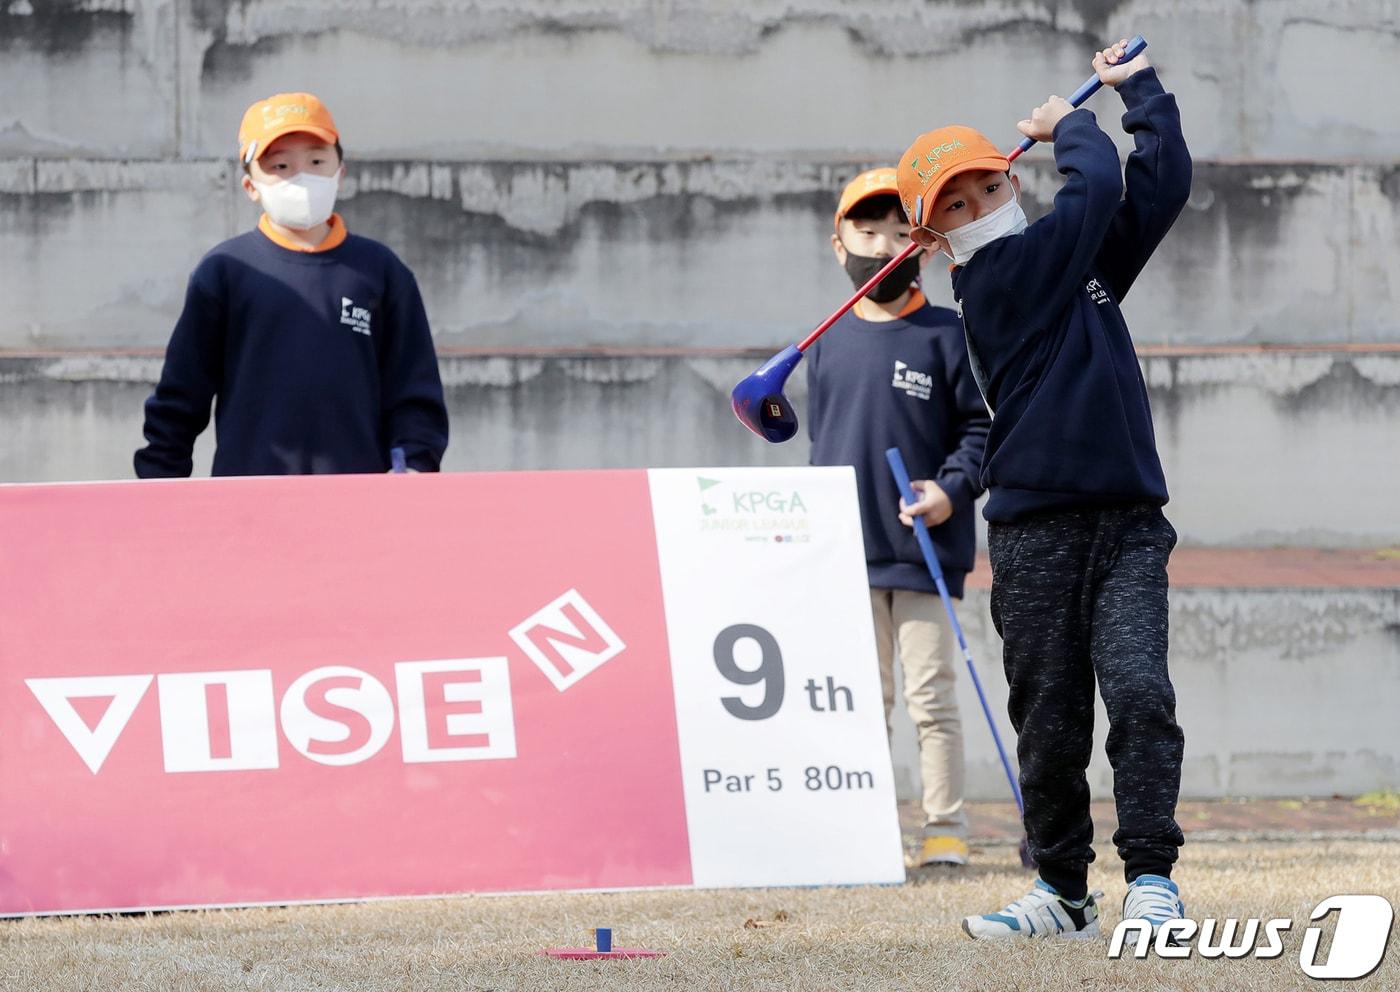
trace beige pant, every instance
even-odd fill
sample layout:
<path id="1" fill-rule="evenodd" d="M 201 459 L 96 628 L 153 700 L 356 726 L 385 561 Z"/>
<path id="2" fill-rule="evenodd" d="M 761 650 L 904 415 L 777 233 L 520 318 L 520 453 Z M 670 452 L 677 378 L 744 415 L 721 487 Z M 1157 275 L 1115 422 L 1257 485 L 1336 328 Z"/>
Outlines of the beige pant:
<path id="1" fill-rule="evenodd" d="M 870 588 L 887 728 L 893 711 L 895 687 L 893 664 L 896 651 L 901 664 L 907 708 L 918 734 L 926 835 L 966 838 L 967 828 L 963 802 L 965 777 L 963 736 L 954 689 L 956 648 L 949 623 L 938 595 L 898 589 Z"/>

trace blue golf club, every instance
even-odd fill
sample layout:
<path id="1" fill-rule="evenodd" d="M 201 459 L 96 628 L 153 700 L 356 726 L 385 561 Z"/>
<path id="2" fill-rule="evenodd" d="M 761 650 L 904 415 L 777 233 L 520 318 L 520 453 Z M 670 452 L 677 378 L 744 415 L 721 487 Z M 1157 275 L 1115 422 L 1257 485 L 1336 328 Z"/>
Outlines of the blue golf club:
<path id="1" fill-rule="evenodd" d="M 995 744 L 1003 768 L 1019 812 L 1024 815 L 1023 800 L 1017 779 L 1013 771 L 960 624 L 957 618 L 941 567 L 936 554 L 927 526 L 922 518 L 913 517 L 915 536 L 931 576 L 934 581 L 955 635 Z M 886 457 L 906 506 L 918 501 L 901 453 L 896 446 L 886 450 Z M 1028 840 L 1023 837 L 1019 851 L 1022 864 L 1031 868 L 1035 864 L 1029 852 Z"/>
<path id="2" fill-rule="evenodd" d="M 1103 85 L 1096 74 L 1084 82 L 1068 99 L 1071 106 L 1078 108 Z M 1127 44 L 1124 55 L 1118 64 L 1130 61 L 1143 53 L 1148 44 L 1141 34 L 1134 36 Z M 1037 143 L 1034 138 L 1026 137 L 1019 142 L 1017 147 L 1008 156 L 1008 163 L 1013 161 Z"/>

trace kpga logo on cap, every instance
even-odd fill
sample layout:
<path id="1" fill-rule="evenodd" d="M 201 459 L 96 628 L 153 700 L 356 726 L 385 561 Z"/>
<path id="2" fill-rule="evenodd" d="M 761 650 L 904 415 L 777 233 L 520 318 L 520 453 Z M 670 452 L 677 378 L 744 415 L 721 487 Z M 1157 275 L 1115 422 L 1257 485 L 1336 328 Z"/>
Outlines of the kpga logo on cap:
<path id="1" fill-rule="evenodd" d="M 986 136 L 972 128 L 960 125 L 951 125 L 922 134 L 906 149 L 898 167 L 898 195 L 907 215 L 915 226 L 925 224 L 927 217 L 915 217 L 917 198 L 923 197 L 925 214 L 929 212 L 943 185 L 954 176 L 962 172 L 978 170 L 1004 172 L 1010 169 L 1009 161 Z"/>
<path id="2" fill-rule="evenodd" d="M 311 93 L 279 93 L 250 106 L 243 116 L 238 135 L 240 161 L 249 164 L 265 153 L 269 145 L 278 138 L 288 133 L 301 132 L 312 134 L 328 144 L 335 144 L 339 139 L 338 130 L 329 111 L 321 101 Z"/>

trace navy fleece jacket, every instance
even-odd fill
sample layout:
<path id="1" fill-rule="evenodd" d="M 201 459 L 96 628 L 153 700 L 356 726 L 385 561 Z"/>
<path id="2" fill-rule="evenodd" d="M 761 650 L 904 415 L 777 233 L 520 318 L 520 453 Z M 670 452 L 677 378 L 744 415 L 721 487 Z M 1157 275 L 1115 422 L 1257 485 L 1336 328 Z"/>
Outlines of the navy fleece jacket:
<path id="1" fill-rule="evenodd" d="M 992 242 L 952 274 L 954 294 L 961 305 L 973 367 L 993 414 L 981 479 L 990 494 L 983 514 L 991 521 L 1014 522 L 1045 510 L 1135 502 L 1166 503 L 1168 494 L 1156 448 L 1148 394 L 1119 304 L 1187 201 L 1193 172 L 1174 97 L 1164 92 L 1153 68 L 1129 76 L 1117 89 L 1127 108 L 1122 122 L 1137 144 L 1126 165 L 1126 188 L 1114 144 L 1085 109 L 1063 117 L 1053 134 L 1055 162 L 1065 179 L 1050 212 L 1021 233 Z"/>
<path id="2" fill-rule="evenodd" d="M 883 453 L 898 445 L 913 478 L 933 479 L 949 495 L 955 514 L 930 532 L 951 594 L 960 597 L 975 556 L 974 503 L 983 490 L 978 482 L 989 417 L 970 370 L 961 325 L 952 310 L 926 304 L 901 318 L 886 322 L 868 322 L 848 313 L 806 352 L 809 392 L 810 461 L 815 465 L 852 465 L 855 469 L 870 586 L 937 592 L 911 530 L 898 521 L 899 493 Z"/>
<path id="3" fill-rule="evenodd" d="M 305 254 L 279 246 L 257 229 L 220 244 L 201 260 L 190 278 L 184 307 L 169 343 L 159 384 L 144 408 L 146 446 L 135 453 L 136 474 L 143 478 L 189 476 L 194 439 L 208 424 L 211 403 L 217 396 L 215 476 L 386 472 L 391 447 L 403 447 L 409 468 L 436 472 L 448 440 L 448 422 L 434 347 L 417 284 L 408 268 L 384 244 L 352 235 L 330 250 Z"/>

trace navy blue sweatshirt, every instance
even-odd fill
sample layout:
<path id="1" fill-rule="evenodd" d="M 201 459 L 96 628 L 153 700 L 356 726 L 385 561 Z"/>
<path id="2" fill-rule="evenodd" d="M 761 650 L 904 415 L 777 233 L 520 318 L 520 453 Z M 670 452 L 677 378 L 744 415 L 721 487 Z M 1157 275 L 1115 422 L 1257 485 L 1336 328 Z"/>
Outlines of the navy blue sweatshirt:
<path id="1" fill-rule="evenodd" d="M 386 472 L 390 447 L 403 447 L 409 468 L 436 472 L 448 440 L 448 422 L 436 357 L 419 289 L 411 272 L 386 245 L 350 234 L 338 246 L 311 254 L 283 248 L 256 230 L 221 243 L 203 258 L 190 277 L 184 306 L 169 343 L 159 384 L 144 408 L 146 446 L 135 453 L 136 474 L 143 478 L 189 476 L 193 441 L 208 423 L 211 403 L 217 396 L 215 476 Z"/>
<path id="2" fill-rule="evenodd" d="M 1169 498 L 1156 446 L 1147 390 L 1119 304 L 1187 201 L 1193 172 L 1174 97 L 1163 91 L 1154 69 L 1139 70 L 1117 88 L 1127 108 L 1122 125 L 1136 140 L 1123 178 L 1114 144 L 1085 109 L 1066 115 L 1053 132 L 1055 161 L 1065 180 L 1051 212 L 1018 234 L 991 243 L 953 273 L 953 289 L 962 309 L 973 365 L 993 415 L 981 480 L 990 493 L 984 512 L 987 520 L 1009 522 L 1054 509 L 1139 502 L 1163 505 Z"/>
<path id="3" fill-rule="evenodd" d="M 983 490 L 978 482 L 989 417 L 969 367 L 961 324 L 953 310 L 925 304 L 902 318 L 886 322 L 869 322 L 849 312 L 806 352 L 812 465 L 852 465 L 855 470 L 870 586 L 936 592 L 912 531 L 898 520 L 900 495 L 884 455 L 888 447 L 899 446 L 913 479 L 933 479 L 948 495 L 954 507 L 953 517 L 930 531 L 950 593 L 960 597 L 975 556 L 974 502 Z"/>

